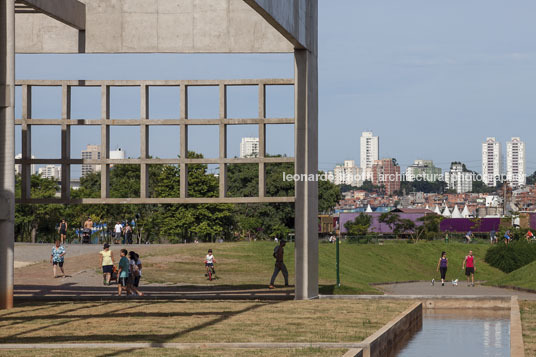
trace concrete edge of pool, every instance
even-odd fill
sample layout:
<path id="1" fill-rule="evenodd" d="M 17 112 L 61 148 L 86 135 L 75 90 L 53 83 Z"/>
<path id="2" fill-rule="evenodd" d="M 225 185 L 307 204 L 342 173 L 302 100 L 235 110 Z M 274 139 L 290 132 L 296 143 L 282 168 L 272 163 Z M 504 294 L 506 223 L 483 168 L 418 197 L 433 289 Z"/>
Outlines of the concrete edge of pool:
<path id="1" fill-rule="evenodd" d="M 510 357 L 525 357 L 524 346 L 518 296 L 476 296 L 468 295 L 464 296 L 410 295 L 393 296 L 377 295 L 321 295 L 319 299 L 380 300 L 419 300 L 364 341 L 365 347 L 357 349 L 349 349 L 343 357 L 371 357 L 392 355 L 400 346 L 413 336 L 422 326 L 423 310 L 444 309 L 460 309 L 499 310 L 510 310 Z M 415 331 L 414 326 L 419 326 Z"/>

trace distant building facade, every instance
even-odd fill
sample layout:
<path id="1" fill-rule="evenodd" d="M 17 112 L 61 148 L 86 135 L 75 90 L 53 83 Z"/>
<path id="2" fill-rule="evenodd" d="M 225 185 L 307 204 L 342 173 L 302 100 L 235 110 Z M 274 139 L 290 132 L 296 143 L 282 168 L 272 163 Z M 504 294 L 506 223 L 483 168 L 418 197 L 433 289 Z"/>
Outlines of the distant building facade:
<path id="1" fill-rule="evenodd" d="M 506 176 L 508 183 L 515 188 L 526 185 L 526 176 L 525 147 L 525 143 L 518 137 L 512 137 L 510 141 L 507 142 L 506 147 Z"/>
<path id="2" fill-rule="evenodd" d="M 22 173 L 22 164 L 15 164 L 15 174 L 17 175 L 21 175 Z M 30 167 L 30 173 L 31 175 L 36 174 L 36 169 L 35 164 L 32 164 Z M 22 159 L 22 154 L 20 153 L 15 156 L 15 159 Z M 30 158 L 35 159 L 35 157 L 33 154 Z"/>
<path id="3" fill-rule="evenodd" d="M 354 160 L 345 160 L 343 165 L 338 165 L 334 168 L 333 173 L 333 183 L 337 185 L 343 184 L 358 187 L 362 185 L 362 180 L 361 176 L 362 170 L 356 166 Z"/>
<path id="4" fill-rule="evenodd" d="M 452 190 L 458 193 L 472 192 L 473 173 L 465 169 L 462 163 L 452 163 L 449 171 L 445 173 L 445 179 L 446 185 L 448 190 Z"/>
<path id="5" fill-rule="evenodd" d="M 85 150 L 82 149 L 81 158 L 87 160 L 98 160 L 101 158 L 100 147 L 99 145 L 87 145 Z M 81 171 L 81 176 L 85 176 L 90 173 L 95 172 L 100 172 L 101 168 L 101 165 L 91 164 L 82 164 Z"/>
<path id="6" fill-rule="evenodd" d="M 44 167 L 42 167 L 38 169 L 38 174 L 42 176 L 44 178 L 56 180 L 58 181 L 61 180 L 61 166 L 51 165 L 47 165 Z"/>
<path id="7" fill-rule="evenodd" d="M 407 167 L 405 174 L 407 181 L 413 181 L 417 180 L 422 181 L 428 181 L 433 182 L 439 180 L 442 174 L 442 169 L 434 166 L 434 165 L 432 160 L 415 160 L 413 165 Z"/>
<path id="8" fill-rule="evenodd" d="M 254 157 L 258 157 L 259 151 L 259 138 L 255 137 L 243 137 L 240 146 L 240 158 Z"/>
<path id="9" fill-rule="evenodd" d="M 386 195 L 392 195 L 396 191 L 400 190 L 401 179 L 401 175 L 400 166 L 394 164 L 393 159 L 389 158 L 375 161 L 372 166 L 372 183 L 377 186 L 384 186 Z"/>
<path id="10" fill-rule="evenodd" d="M 501 156 L 500 143 L 496 141 L 495 137 L 488 137 L 482 145 L 482 179 L 485 184 L 490 187 L 495 187 L 498 179 L 501 177 Z"/>
<path id="11" fill-rule="evenodd" d="M 371 169 L 374 164 L 379 158 L 379 136 L 374 136 L 372 132 L 362 132 L 362 135 L 360 139 L 360 166 L 365 180 L 372 180 L 372 173 Z"/>

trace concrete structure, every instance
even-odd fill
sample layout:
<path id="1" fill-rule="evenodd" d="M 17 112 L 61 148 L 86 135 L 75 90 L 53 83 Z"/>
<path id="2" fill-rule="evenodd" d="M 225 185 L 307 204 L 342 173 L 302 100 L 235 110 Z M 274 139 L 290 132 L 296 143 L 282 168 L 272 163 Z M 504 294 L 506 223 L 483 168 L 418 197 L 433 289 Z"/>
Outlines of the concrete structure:
<path id="1" fill-rule="evenodd" d="M 38 169 L 38 174 L 42 176 L 44 178 L 56 180 L 61 180 L 61 166 L 53 165 L 47 165 Z"/>
<path id="2" fill-rule="evenodd" d="M 362 170 L 364 176 L 364 180 L 372 180 L 372 167 L 375 161 L 379 159 L 379 136 L 373 136 L 373 132 L 362 132 L 362 135 L 360 139 L 360 166 Z"/>
<path id="3" fill-rule="evenodd" d="M 265 197 L 265 163 L 294 161 L 295 173 L 301 175 L 316 175 L 318 168 L 318 108 L 317 21 L 318 1 L 287 0 L 213 0 L 209 1 L 177 0 L 116 1 L 108 0 L 77 1 L 73 0 L 21 0 L 23 7 L 17 17 L 17 53 L 149 53 L 153 52 L 188 53 L 219 53 L 223 52 L 254 53 L 292 52 L 295 59 L 295 75 L 293 79 L 141 81 L 81 81 L 77 80 L 19 81 L 22 91 L 22 118 L 15 123 L 22 126 L 22 158 L 16 162 L 22 165 L 21 203 L 204 203 L 295 202 L 296 217 L 295 221 L 296 243 L 295 255 L 296 287 L 295 295 L 298 300 L 318 296 L 318 243 L 317 236 L 318 190 L 316 181 L 297 181 L 294 197 Z M 13 265 L 14 184 L 14 94 L 15 12 L 14 1 L 1 1 L 0 16 L 0 137 L 4 155 L 0 162 L 0 205 L 0 308 L 12 307 Z M 62 168 L 62 192 L 59 200 L 42 200 L 31 198 L 29 187 L 29 171 L 32 164 L 59 164 Z M 157 199 L 147 198 L 147 164 L 176 164 L 180 166 L 180 197 Z M 152 85 L 181 87 L 181 116 L 175 120 L 148 120 L 148 87 Z M 232 163 L 256 163 L 259 168 L 259 197 L 226 197 L 226 165 Z M 254 124 L 259 126 L 259 157 L 243 159 L 226 158 L 227 125 Z M 181 135 L 180 158 L 170 160 L 148 159 L 148 133 L 152 125 L 179 125 Z M 186 95 L 189 86 L 217 86 L 220 91 L 220 119 L 210 120 L 188 119 Z M 187 166 L 194 163 L 219 164 L 219 196 L 214 198 L 187 198 Z M 109 197 L 109 167 L 116 163 L 140 164 L 141 180 L 141 197 L 126 199 Z M 70 166 L 76 164 L 101 165 L 101 198 L 72 200 L 69 194 Z M 191 159 L 187 157 L 188 125 L 218 125 L 220 154 L 217 159 Z M 34 159 L 30 157 L 31 125 L 62 125 L 62 148 L 61 159 Z M 99 125 L 101 129 L 101 158 L 96 160 L 72 159 L 70 153 L 70 129 L 72 125 Z M 241 119 L 227 118 L 226 87 L 233 85 L 256 85 L 259 89 L 257 118 Z M 110 127 L 115 125 L 139 126 L 140 130 L 140 159 L 112 160 L 109 155 Z M 37 120 L 31 117 L 31 87 L 41 85 L 62 87 L 62 118 Z M 110 86 L 133 86 L 139 88 L 141 95 L 141 118 L 117 121 L 110 117 Z M 101 119 L 76 119 L 70 117 L 70 91 L 73 86 L 95 86 L 101 88 Z M 269 158 L 265 156 L 266 124 L 295 124 L 295 158 Z M 266 118 L 265 89 L 266 85 L 293 85 L 295 90 L 295 118 Z"/>
<path id="4" fill-rule="evenodd" d="M 435 167 L 432 160 L 415 160 L 413 165 L 407 167 L 406 172 L 405 171 L 407 181 L 416 181 L 414 180 L 423 181 L 427 181 L 434 182 L 440 179 L 442 172 L 441 168 Z"/>
<path id="5" fill-rule="evenodd" d="M 472 173 L 465 169 L 462 163 L 456 162 L 452 163 L 449 171 L 445 173 L 444 177 L 448 190 L 452 190 L 458 193 L 464 193 L 472 191 L 472 183 L 473 177 Z"/>
<path id="6" fill-rule="evenodd" d="M 501 156 L 500 143 L 493 137 L 488 137 L 482 145 L 482 177 L 483 181 L 487 186 L 494 187 L 496 186 L 496 182 L 500 179 L 502 171 L 501 168 Z"/>
<path id="7" fill-rule="evenodd" d="M 82 150 L 81 155 L 82 160 L 100 160 L 101 156 L 100 145 L 87 145 L 85 150 Z M 100 172 L 102 166 L 95 164 L 89 164 L 85 163 L 87 164 L 82 164 L 81 171 L 81 176 L 85 176 L 90 173 L 95 172 Z"/>
<path id="8" fill-rule="evenodd" d="M 15 167 L 15 174 L 17 175 L 21 175 L 22 173 L 22 165 L 20 164 L 16 164 Z M 31 165 L 30 168 L 30 174 L 32 175 L 36 173 L 36 167 L 35 165 Z M 15 160 L 20 159 L 22 159 L 22 154 L 20 153 L 15 156 Z M 30 158 L 35 159 L 35 157 L 33 154 Z"/>
<path id="9" fill-rule="evenodd" d="M 388 159 L 376 160 L 373 165 L 371 169 L 372 173 L 372 183 L 377 186 L 384 186 L 384 191 L 386 195 L 391 195 L 396 191 L 400 190 L 401 176 L 400 170 L 400 166 L 394 164 L 393 159 L 389 158 Z"/>
<path id="10" fill-rule="evenodd" d="M 518 137 L 512 137 L 510 141 L 507 142 L 506 147 L 506 178 L 508 182 L 512 187 L 517 188 L 526 184 L 526 170 L 525 147 L 525 143 Z"/>
<path id="11" fill-rule="evenodd" d="M 362 185 L 362 171 L 359 167 L 355 166 L 355 160 L 345 160 L 343 165 L 338 165 L 334 168 L 333 173 L 333 183 L 337 185 L 343 184 L 358 187 Z"/>
<path id="12" fill-rule="evenodd" d="M 258 157 L 259 153 L 259 138 L 255 137 L 244 137 L 246 138 L 242 138 L 240 145 L 240 158 Z"/>

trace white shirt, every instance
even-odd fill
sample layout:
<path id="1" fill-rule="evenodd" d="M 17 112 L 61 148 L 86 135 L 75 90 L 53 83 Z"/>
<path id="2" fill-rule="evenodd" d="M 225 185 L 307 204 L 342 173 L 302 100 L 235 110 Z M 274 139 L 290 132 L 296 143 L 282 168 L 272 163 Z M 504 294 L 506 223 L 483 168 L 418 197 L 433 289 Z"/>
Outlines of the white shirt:
<path id="1" fill-rule="evenodd" d="M 213 264 L 214 256 L 211 254 L 207 254 L 206 257 L 206 263 L 209 264 Z"/>
<path id="2" fill-rule="evenodd" d="M 122 225 L 120 224 L 116 224 L 114 228 L 114 229 L 116 233 L 120 233 L 122 230 Z"/>

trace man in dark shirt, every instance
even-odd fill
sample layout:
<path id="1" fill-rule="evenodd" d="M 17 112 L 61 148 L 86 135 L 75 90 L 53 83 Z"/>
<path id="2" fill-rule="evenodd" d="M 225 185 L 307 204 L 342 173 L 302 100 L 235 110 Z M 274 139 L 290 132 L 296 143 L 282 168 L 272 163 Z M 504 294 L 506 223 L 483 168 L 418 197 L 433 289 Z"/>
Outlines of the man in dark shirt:
<path id="1" fill-rule="evenodd" d="M 275 289 L 274 283 L 279 271 L 281 271 L 285 280 L 285 286 L 288 286 L 288 272 L 286 267 L 283 261 L 284 255 L 284 246 L 286 245 L 286 241 L 282 239 L 279 245 L 274 250 L 274 256 L 276 260 L 275 265 L 274 272 L 271 279 L 269 287 L 271 289 Z"/>

